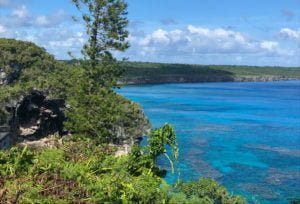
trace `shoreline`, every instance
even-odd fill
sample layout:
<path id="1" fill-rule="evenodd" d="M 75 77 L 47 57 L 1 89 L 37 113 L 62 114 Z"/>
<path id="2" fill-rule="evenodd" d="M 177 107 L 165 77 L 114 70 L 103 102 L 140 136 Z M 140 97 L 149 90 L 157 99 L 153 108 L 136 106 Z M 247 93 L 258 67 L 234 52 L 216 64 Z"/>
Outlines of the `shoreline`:
<path id="1" fill-rule="evenodd" d="M 290 78 L 292 77 L 276 76 L 241 76 L 230 78 L 224 77 L 226 78 L 218 77 L 207 77 L 203 76 L 205 77 L 198 77 L 200 78 L 194 77 L 190 78 L 190 77 L 171 78 L 165 77 L 159 77 L 155 79 L 145 78 L 147 77 L 141 77 L 127 78 L 119 82 L 119 84 L 124 85 L 154 85 L 162 84 L 183 83 L 209 83 L 240 82 L 266 82 L 287 81 L 295 81 L 300 80 L 300 77 Z"/>

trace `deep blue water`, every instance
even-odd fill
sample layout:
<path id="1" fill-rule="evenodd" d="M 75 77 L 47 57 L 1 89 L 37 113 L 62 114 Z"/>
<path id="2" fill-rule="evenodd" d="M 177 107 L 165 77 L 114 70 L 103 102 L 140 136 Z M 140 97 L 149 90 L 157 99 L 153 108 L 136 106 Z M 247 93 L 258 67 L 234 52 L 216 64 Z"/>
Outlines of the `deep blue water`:
<path id="1" fill-rule="evenodd" d="M 197 179 L 201 176 L 213 178 L 228 188 L 231 193 L 240 194 L 246 197 L 250 203 L 257 201 L 264 203 L 288 203 L 288 199 L 296 197 L 300 198 L 300 81 L 291 81 L 287 82 L 229 83 L 174 84 L 158 85 L 128 86 L 123 88 L 118 92 L 139 103 L 144 109 L 145 113 L 152 123 L 154 127 L 158 127 L 168 122 L 173 124 L 176 130 L 180 151 L 180 156 L 178 168 L 179 172 L 175 174 L 168 173 L 166 180 L 174 182 L 179 178 L 185 180 Z M 160 164 L 165 165 L 163 159 Z"/>

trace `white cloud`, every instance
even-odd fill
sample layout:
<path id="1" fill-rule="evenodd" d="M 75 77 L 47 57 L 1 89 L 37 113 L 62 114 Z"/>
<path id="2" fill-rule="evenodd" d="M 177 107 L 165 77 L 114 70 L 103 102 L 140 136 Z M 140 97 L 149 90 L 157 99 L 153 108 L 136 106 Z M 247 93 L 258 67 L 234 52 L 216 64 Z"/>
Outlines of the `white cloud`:
<path id="1" fill-rule="evenodd" d="M 254 39 L 249 34 L 218 27 L 214 28 L 210 28 L 202 26 L 188 25 L 185 27 L 179 24 L 155 29 L 149 32 L 149 27 L 143 30 L 145 22 L 131 22 L 131 28 L 132 32 L 128 39 L 132 47 L 123 54 L 115 53 L 120 57 L 128 57 L 132 60 L 143 61 L 157 61 L 164 62 L 187 63 L 221 64 L 278 65 L 300 65 L 298 58 L 300 51 L 296 44 L 286 39 L 295 40 L 300 43 L 300 29 L 281 28 L 279 35 L 283 38 L 267 39 Z M 68 58 L 67 52 L 70 51 L 76 56 L 80 56 L 80 51 L 87 39 L 84 26 L 71 21 L 71 16 L 61 10 L 48 15 L 36 15 L 27 10 L 26 6 L 22 5 L 23 0 L 0 0 L 0 9 L 3 5 L 7 11 L 0 14 L 0 37 L 16 38 L 22 40 L 29 40 L 43 47 L 60 59 L 64 59 Z M 168 24 L 168 21 L 162 23 Z"/>
<path id="2" fill-rule="evenodd" d="M 61 59 L 66 59 L 70 57 L 66 54 L 71 51 L 74 56 L 80 56 L 80 52 L 87 38 L 85 34 L 79 31 L 83 29 L 82 27 L 74 26 L 70 26 L 66 27 L 64 26 L 60 26 L 56 28 L 43 28 L 41 32 L 37 35 L 36 34 L 37 39 L 34 41 L 36 42 L 40 45 L 46 48 L 49 52 L 53 54 L 57 57 Z"/>
<path id="3" fill-rule="evenodd" d="M 157 29 L 150 33 L 143 35 L 130 35 L 129 40 L 131 44 L 131 48 L 122 56 L 127 57 L 132 60 L 152 61 L 188 63 L 208 63 L 235 64 L 266 65 L 269 61 L 269 65 L 283 65 L 287 66 L 294 65 L 299 66 L 299 61 L 297 60 L 298 48 L 287 46 L 284 42 L 267 39 L 255 40 L 248 34 L 221 28 L 216 28 L 198 27 L 193 25 L 189 25 L 184 28 L 171 30 L 161 29 Z"/>
<path id="4" fill-rule="evenodd" d="M 21 19 L 28 17 L 28 13 L 29 13 L 25 5 L 22 5 L 18 7 L 14 9 L 13 8 L 12 15 L 19 18 L 23 18 Z"/>
<path id="5" fill-rule="evenodd" d="M 38 16 L 34 19 L 34 23 L 33 24 L 34 26 L 45 27 L 54 27 L 62 23 L 63 23 L 67 22 L 71 20 L 71 17 L 64 12 L 63 10 L 60 10 L 49 16 L 42 15 Z"/>
<path id="6" fill-rule="evenodd" d="M 47 16 L 38 16 L 36 19 L 35 23 L 39 26 L 46 26 L 50 24 L 50 22 Z"/>
<path id="7" fill-rule="evenodd" d="M 199 27 L 195 27 L 191 25 L 189 25 L 187 29 L 188 29 L 188 31 L 192 34 L 207 35 L 209 34 L 209 29 Z"/>
<path id="8" fill-rule="evenodd" d="M 141 49 L 146 52 L 156 50 L 160 54 L 169 52 L 174 54 L 187 53 L 201 54 L 208 53 L 222 53 L 245 52 L 252 53 L 257 51 L 258 47 L 257 43 L 252 42 L 246 39 L 246 37 L 241 33 L 223 29 L 221 28 L 211 29 L 189 25 L 186 29 L 177 29 L 169 31 L 159 29 L 145 36 L 132 36 L 129 38 L 131 42 L 135 49 Z"/>
<path id="9" fill-rule="evenodd" d="M 5 33 L 6 32 L 6 28 L 2 25 L 0 23 L 0 34 Z"/>
<path id="10" fill-rule="evenodd" d="M 168 44 L 170 41 L 169 37 L 167 36 L 168 34 L 168 32 L 161 29 L 157 29 L 159 30 L 153 32 L 151 36 L 152 39 L 154 43 L 163 44 Z"/>
<path id="11" fill-rule="evenodd" d="M 260 47 L 263 49 L 270 51 L 276 51 L 278 48 L 278 44 L 279 46 L 278 42 L 270 41 L 264 41 L 260 43 Z"/>
<path id="12" fill-rule="evenodd" d="M 300 27 L 298 30 L 294 30 L 289 28 L 282 28 L 279 33 L 281 36 L 286 38 L 298 41 L 300 41 Z"/>

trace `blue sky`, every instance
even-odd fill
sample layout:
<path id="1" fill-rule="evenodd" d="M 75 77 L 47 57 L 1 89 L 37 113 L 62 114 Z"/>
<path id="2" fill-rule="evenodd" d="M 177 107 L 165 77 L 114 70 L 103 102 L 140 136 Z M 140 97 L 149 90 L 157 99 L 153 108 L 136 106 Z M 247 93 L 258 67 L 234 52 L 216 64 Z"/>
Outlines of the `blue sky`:
<path id="1" fill-rule="evenodd" d="M 125 57 L 135 61 L 169 62 L 174 63 L 252 65 L 287 66 L 300 66 L 300 0 L 179 0 L 128 0 L 128 17 L 130 21 L 129 27 L 130 35 L 128 39 L 132 46 L 124 53 L 114 53 L 118 58 Z M 68 59 L 67 51 L 71 51 L 75 56 L 79 56 L 81 47 L 86 41 L 85 29 L 82 23 L 72 21 L 72 16 L 80 16 L 70 0 L 0 0 L 0 37 L 32 41 L 39 45 L 44 47 L 58 59 Z"/>

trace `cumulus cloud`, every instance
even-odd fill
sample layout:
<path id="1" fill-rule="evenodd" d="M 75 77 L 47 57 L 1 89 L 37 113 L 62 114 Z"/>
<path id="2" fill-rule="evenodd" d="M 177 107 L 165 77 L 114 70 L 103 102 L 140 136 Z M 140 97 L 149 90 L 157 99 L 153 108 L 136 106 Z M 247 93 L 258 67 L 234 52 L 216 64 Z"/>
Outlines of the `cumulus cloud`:
<path id="1" fill-rule="evenodd" d="M 279 33 L 282 37 L 300 42 L 300 27 L 298 30 L 294 30 L 289 28 L 282 28 Z"/>
<path id="2" fill-rule="evenodd" d="M 260 43 L 260 46 L 261 48 L 272 52 L 272 51 L 276 51 L 278 48 L 279 44 L 278 42 L 270 41 L 264 41 Z"/>
<path id="3" fill-rule="evenodd" d="M 274 51 L 279 48 L 277 42 L 271 42 L 267 41 L 259 43 L 249 40 L 246 35 L 239 32 L 228 30 L 221 28 L 211 29 L 203 27 L 197 27 L 192 25 L 188 25 L 185 29 L 177 29 L 168 31 L 161 29 L 156 30 L 149 34 L 143 37 L 135 36 L 130 36 L 130 40 L 135 49 L 139 47 L 142 52 L 146 54 L 152 54 L 146 52 L 155 52 L 158 54 L 168 54 L 166 53 L 178 54 L 178 55 L 186 53 L 202 54 L 215 53 L 255 53 L 259 51 Z"/>
<path id="4" fill-rule="evenodd" d="M 12 8 L 7 9 L 7 13 L 6 11 L 5 14 L 0 15 L 0 21 L 2 25 L 12 30 L 19 30 L 23 28 L 29 28 L 27 29 L 33 28 L 35 29 L 41 27 L 52 27 L 57 26 L 63 23 L 70 22 L 72 19 L 71 15 L 67 15 L 63 10 L 59 10 L 56 12 L 50 15 L 39 15 L 37 16 L 29 12 L 26 6 L 21 4 L 16 6 L 12 6 Z"/>
<path id="5" fill-rule="evenodd" d="M 47 49 L 50 53 L 54 54 L 57 58 L 64 59 L 68 58 L 67 52 L 71 51 L 76 56 L 78 56 L 85 41 L 86 37 L 82 32 L 84 29 L 82 25 L 71 22 L 71 15 L 66 14 L 62 9 L 49 15 L 36 15 L 30 12 L 25 5 L 19 4 L 14 4 L 10 1 L 6 8 L 2 8 L 7 12 L 0 13 L 0 37 L 9 38 L 13 38 L 27 41 L 31 41 Z M 4 5 L 5 0 L 0 0 L 0 5 Z M 14 3 L 23 1 L 21 0 L 16 0 Z"/>
<path id="6" fill-rule="evenodd" d="M 259 63 L 259 59 L 268 59 L 275 58 L 271 61 L 275 63 L 281 60 L 278 59 L 286 58 L 295 59 L 296 51 L 291 48 L 283 47 L 279 41 L 271 40 L 253 40 L 247 33 L 243 33 L 222 28 L 211 28 L 189 25 L 184 28 L 178 29 L 168 30 L 160 28 L 142 36 L 137 36 L 132 33 L 129 37 L 131 47 L 127 53 L 129 57 L 134 60 L 144 59 L 142 61 L 164 61 L 190 63 L 200 63 L 201 61 L 205 63 L 216 63 L 218 60 L 224 63 L 239 64 L 252 64 Z M 267 60 L 262 60 L 261 64 L 265 64 Z M 291 64 L 296 63 L 295 60 Z"/>
<path id="7" fill-rule="evenodd" d="M 0 23 L 0 34 L 5 33 L 6 32 L 6 28 L 2 25 Z"/>
<path id="8" fill-rule="evenodd" d="M 56 26 L 60 24 L 61 23 L 69 21 L 72 19 L 70 15 L 68 15 L 62 10 L 56 12 L 52 15 L 47 16 L 43 15 L 37 16 L 34 20 L 33 25 L 41 27 L 47 27 Z"/>
<path id="9" fill-rule="evenodd" d="M 50 22 L 47 16 L 41 15 L 43 16 L 38 16 L 35 21 L 37 25 L 44 26 L 51 24 L 50 23 Z"/>
<path id="10" fill-rule="evenodd" d="M 300 37 L 300 27 L 298 30 L 287 28 L 281 29 L 279 33 L 282 38 L 272 39 L 258 39 L 254 40 L 248 33 L 239 32 L 235 29 L 221 27 L 211 28 L 201 26 L 189 25 L 183 27 L 175 22 L 173 19 L 162 19 L 160 23 L 162 27 L 149 31 L 150 27 L 144 29 L 148 22 L 136 21 L 130 22 L 129 29 L 131 30 L 129 38 L 131 48 L 123 54 L 115 53 L 119 57 L 128 57 L 132 60 L 143 61 L 155 61 L 181 63 L 231 64 L 268 65 L 295 65 L 299 66 L 300 62 L 295 60 L 300 53 L 299 48 L 293 47 L 295 43 L 283 44 L 291 40 L 299 42 Z M 71 16 L 61 10 L 49 15 L 36 15 L 32 13 L 21 3 L 8 6 L 7 3 L 16 2 L 22 2 L 22 0 L 16 0 L 12 1 L 4 0 L 0 0 L 0 8 L 5 5 L 6 12 L 0 13 L 0 37 L 16 38 L 22 40 L 32 41 L 40 46 L 44 47 L 51 53 L 60 59 L 65 59 L 69 58 L 67 54 L 70 50 L 76 56 L 80 56 L 80 51 L 87 39 L 84 25 L 71 22 Z M 175 27 L 176 25 L 177 29 L 169 29 Z M 173 26 L 165 27 L 172 24 Z"/>
<path id="11" fill-rule="evenodd" d="M 12 10 L 12 15 L 13 17 L 22 18 L 20 19 L 28 17 L 29 12 L 28 11 L 25 5 L 20 5 L 22 6 L 19 6 L 16 8 Z"/>

